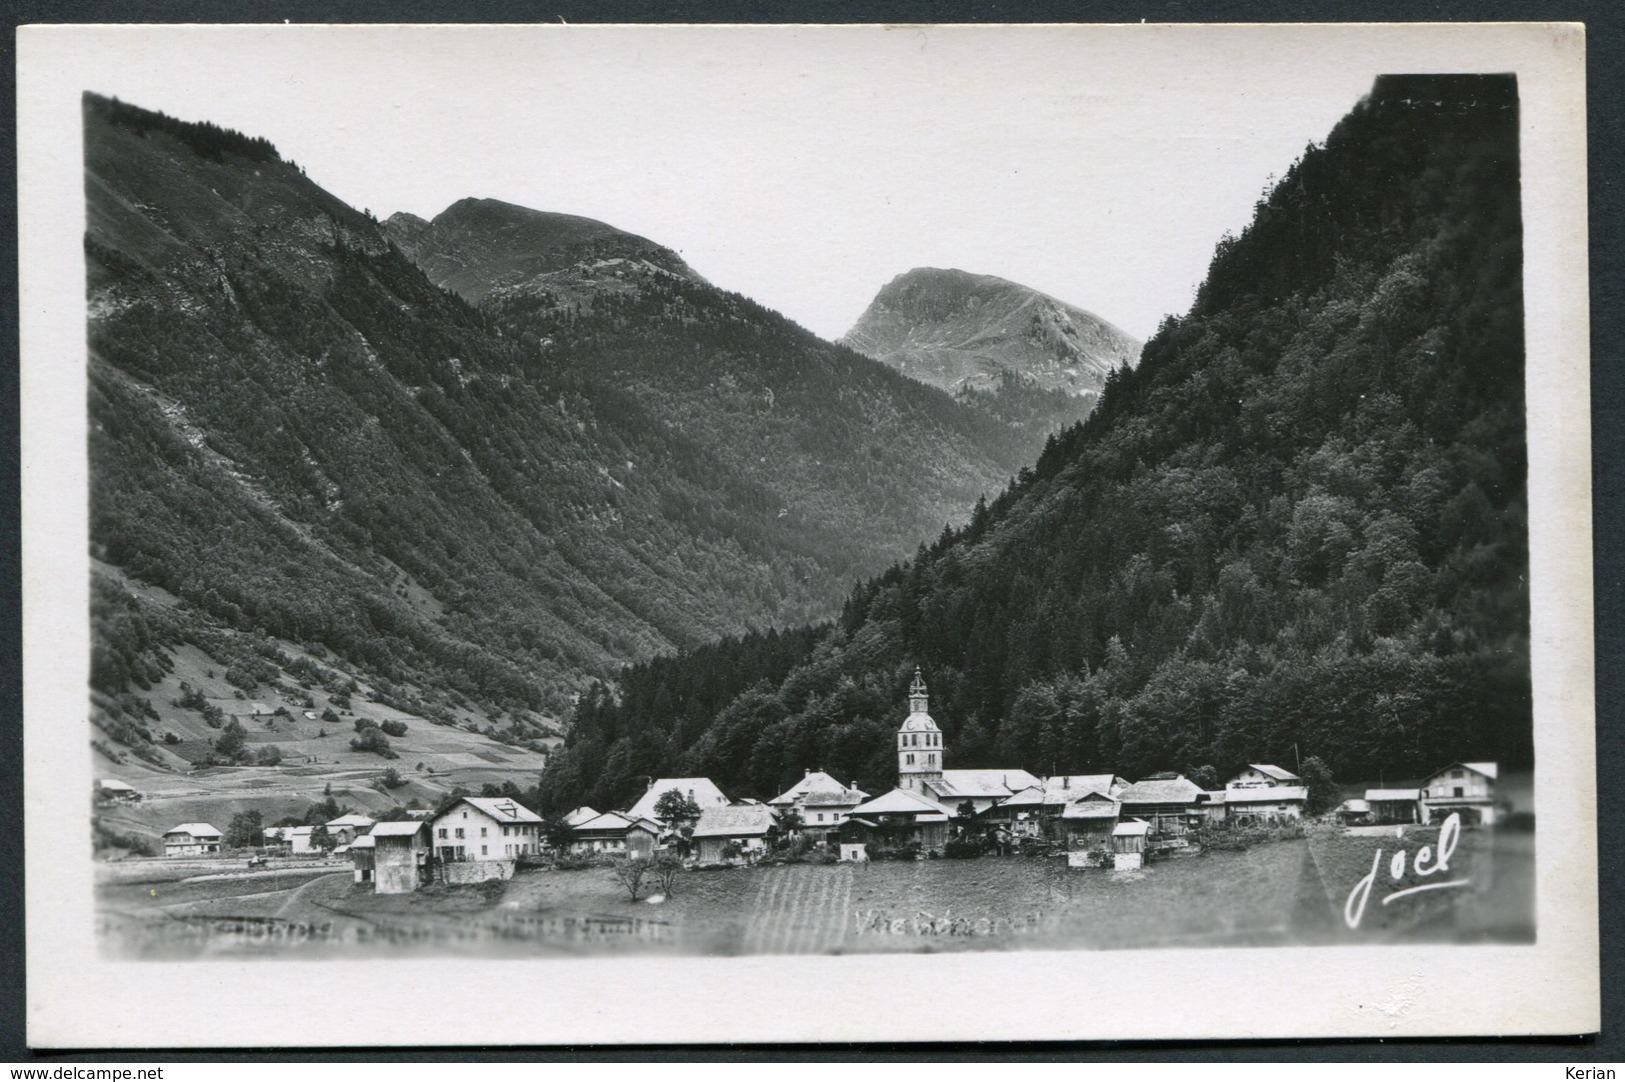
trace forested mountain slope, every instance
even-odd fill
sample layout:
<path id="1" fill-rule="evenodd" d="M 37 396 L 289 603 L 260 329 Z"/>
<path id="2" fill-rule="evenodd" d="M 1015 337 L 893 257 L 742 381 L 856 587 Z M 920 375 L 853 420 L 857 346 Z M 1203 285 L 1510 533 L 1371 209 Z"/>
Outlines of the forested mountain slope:
<path id="1" fill-rule="evenodd" d="M 997 424 L 852 352 L 822 342 L 773 313 L 651 258 L 637 264 L 664 292 L 619 291 L 612 302 L 547 316 L 545 341 L 435 286 L 393 243 L 379 224 L 318 188 L 266 142 L 87 95 L 85 106 L 93 553 L 133 582 L 163 588 L 179 605 L 144 625 L 165 627 L 160 641 L 138 632 L 144 600 L 107 586 L 133 616 L 96 620 L 100 691 L 125 695 L 157 679 L 166 642 L 218 640 L 221 629 L 317 646 L 355 671 L 389 681 L 405 710 L 563 713 L 588 676 L 611 677 L 624 662 L 751 628 L 801 623 L 834 613 L 851 581 L 907 553 L 1011 474 L 1017 463 Z M 669 315 L 657 330 L 643 326 L 640 306 Z M 633 242 L 583 226 L 593 244 Z"/>
<path id="2" fill-rule="evenodd" d="M 613 806 L 636 788 L 635 774 L 712 777 L 733 795 L 768 796 L 811 766 L 882 788 L 894 780 L 892 737 L 913 665 L 925 667 L 950 766 L 1019 765 L 1038 772 L 1147 771 L 1322 756 L 1341 777 L 1405 776 L 1456 759 L 1531 760 L 1520 216 L 1516 86 L 1512 76 L 1385 76 L 1320 146 L 1311 146 L 1261 202 L 1247 231 L 1221 241 L 1190 313 L 1164 322 L 1135 367 L 1115 370 L 1091 418 L 1066 432 L 998 499 L 914 559 L 855 589 L 837 624 L 809 632 L 798 658 L 753 637 L 642 665 L 627 676 L 619 701 L 600 691 L 582 701 L 566 752 L 550 762 L 544 788 L 553 801 Z"/>

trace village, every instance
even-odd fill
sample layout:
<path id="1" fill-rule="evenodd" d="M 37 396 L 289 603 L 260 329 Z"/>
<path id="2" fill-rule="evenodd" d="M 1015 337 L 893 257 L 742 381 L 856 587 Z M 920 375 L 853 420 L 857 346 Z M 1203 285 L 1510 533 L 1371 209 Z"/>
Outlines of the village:
<path id="1" fill-rule="evenodd" d="M 1135 781 L 1110 773 L 1040 777 L 1022 768 L 944 769 L 945 736 L 930 714 L 927 684 L 917 669 L 908 693 L 908 713 L 896 732 L 897 786 L 877 796 L 816 769 L 770 800 L 731 799 L 708 778 L 655 778 L 631 807 L 604 811 L 582 806 L 551 822 L 510 797 L 459 795 L 434 810 L 413 810 L 386 822 L 352 811 L 317 825 L 264 827 L 250 848 L 228 849 L 223 831 L 208 823 L 181 822 L 163 833 L 164 858 L 205 858 L 244 854 L 250 867 L 274 857 L 329 857 L 349 861 L 354 888 L 381 894 L 411 893 L 432 884 L 460 885 L 510 879 L 523 867 L 578 867 L 598 863 L 692 869 L 747 866 L 785 859 L 842 864 L 1004 854 L 1064 858 L 1068 868 L 1134 872 L 1157 860 L 1197 854 L 1213 836 L 1301 837 L 1304 821 L 1316 817 L 1310 787 L 1298 774 L 1272 763 L 1247 763 L 1217 788 L 1205 788 L 1179 772 L 1158 773 Z M 1348 830 L 1403 834 L 1406 827 L 1436 825 L 1453 815 L 1466 826 L 1494 826 L 1508 805 L 1496 795 L 1497 763 L 1456 761 L 1429 774 L 1417 788 L 1372 788 L 1331 805 L 1319 818 Z M 97 798 L 107 802 L 139 801 L 141 795 L 122 781 L 102 779 Z"/>

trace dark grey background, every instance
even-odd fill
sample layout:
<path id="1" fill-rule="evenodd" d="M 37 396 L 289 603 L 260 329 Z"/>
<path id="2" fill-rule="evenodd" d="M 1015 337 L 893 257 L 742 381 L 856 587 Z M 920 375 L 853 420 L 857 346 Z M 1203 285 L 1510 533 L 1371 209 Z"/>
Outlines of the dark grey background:
<path id="1" fill-rule="evenodd" d="M 1621 202 L 1625 6 L 1618 3 L 1449 0 L 1401 5 L 1371 0 L 1183 0 L 1068 2 L 1053 0 L 681 0 L 461 0 L 329 0 L 298 2 L 272 0 L 16 1 L 8 5 L 0 113 L 9 124 L 1 140 L 0 201 L 9 222 L 16 223 L 15 116 L 15 26 L 37 22 L 554 22 L 826 22 L 1577 21 L 1587 23 L 1592 339 L 1591 363 L 1597 653 L 1599 853 L 1603 1033 L 1545 1040 L 1341 1041 L 765 1046 L 585 1049 L 461 1049 L 208 1052 L 32 1053 L 26 1048 L 22 802 L 23 771 L 16 232 L 7 229 L 0 252 L 0 310 L 9 370 L 0 384 L 0 500 L 9 511 L 0 545 L 0 1061 L 117 1062 L 329 1061 L 338 1059 L 443 1061 L 512 1060 L 969 1060 L 1018 1056 L 1032 1060 L 1175 1061 L 1546 1061 L 1555 1080 L 1562 1064 L 1625 1063 L 1622 941 L 1625 937 L 1625 845 L 1621 841 L 1625 744 L 1617 722 L 1625 696 L 1625 563 L 1620 546 L 1625 520 L 1625 369 L 1621 365 L 1621 249 L 1625 244 L 1625 209 Z M 946 1008 L 974 1011 L 974 995 Z"/>

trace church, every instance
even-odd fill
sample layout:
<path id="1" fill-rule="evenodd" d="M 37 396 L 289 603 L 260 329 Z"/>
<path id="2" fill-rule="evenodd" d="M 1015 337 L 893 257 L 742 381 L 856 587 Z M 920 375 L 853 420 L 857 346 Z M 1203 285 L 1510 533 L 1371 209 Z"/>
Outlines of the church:
<path id="1" fill-rule="evenodd" d="M 967 806 L 977 815 L 1021 792 L 1043 783 L 1024 769 L 944 769 L 945 738 L 928 711 L 928 690 L 922 674 L 917 668 L 909 690 L 909 712 L 897 733 L 898 787 L 852 808 L 847 817 L 856 832 L 866 833 L 877 842 L 896 844 L 916 843 L 927 849 L 940 849 L 949 836 L 949 821 Z"/>

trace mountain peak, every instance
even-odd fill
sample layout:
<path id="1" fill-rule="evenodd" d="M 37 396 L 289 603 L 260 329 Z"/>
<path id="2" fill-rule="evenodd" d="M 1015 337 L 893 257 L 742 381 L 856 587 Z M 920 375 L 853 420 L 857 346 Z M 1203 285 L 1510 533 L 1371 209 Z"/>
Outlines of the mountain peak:
<path id="1" fill-rule="evenodd" d="M 888 281 L 841 342 L 922 381 L 955 392 L 996 390 L 1013 379 L 1048 390 L 1060 390 L 1075 396 L 1099 392 L 1110 370 L 1136 362 L 1141 343 L 1102 318 L 1029 287 L 999 277 L 950 268 L 917 267 Z"/>
<path id="2" fill-rule="evenodd" d="M 546 277 L 576 266 L 617 259 L 639 262 L 696 281 L 704 281 L 675 252 L 648 239 L 584 216 L 537 210 L 493 198 L 467 197 L 457 200 L 429 221 L 407 214 L 392 215 L 384 226 L 400 248 L 435 282 L 476 304 L 500 293 L 530 292 L 547 288 Z"/>

